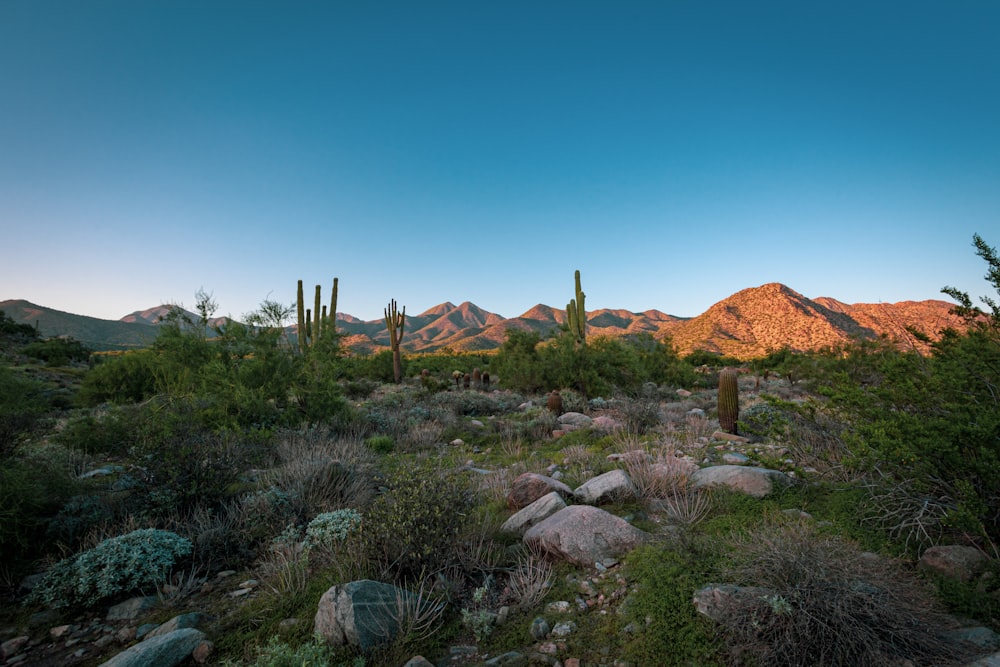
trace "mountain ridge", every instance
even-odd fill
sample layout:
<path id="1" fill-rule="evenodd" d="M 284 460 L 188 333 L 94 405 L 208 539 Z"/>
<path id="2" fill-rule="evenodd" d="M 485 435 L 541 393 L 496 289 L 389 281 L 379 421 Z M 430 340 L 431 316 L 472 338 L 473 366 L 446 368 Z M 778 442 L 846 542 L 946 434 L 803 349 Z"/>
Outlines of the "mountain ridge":
<path id="1" fill-rule="evenodd" d="M 649 335 L 669 338 L 681 354 L 705 350 L 746 360 L 785 347 L 804 352 L 835 345 L 856 337 L 867 338 L 886 336 L 926 353 L 927 345 L 910 336 L 908 329 L 914 326 L 934 339 L 942 328 L 962 328 L 962 321 L 950 312 L 954 305 L 940 300 L 906 301 L 895 303 L 847 304 L 830 297 L 808 298 L 782 283 L 770 283 L 742 290 L 716 303 L 694 318 L 682 318 L 653 309 L 638 313 L 622 309 L 599 309 L 587 313 L 588 337 Z M 565 310 L 538 303 L 517 317 L 505 318 L 466 301 L 457 306 L 448 300 L 417 315 L 408 315 L 402 346 L 408 352 L 463 351 L 487 351 L 500 348 L 509 329 L 533 331 L 545 336 L 565 323 Z M 36 325 L 45 336 L 70 336 L 95 349 L 126 349 L 149 345 L 158 333 L 158 322 L 170 307 L 160 306 L 133 312 L 117 320 L 107 320 L 50 309 L 19 298 L 0 302 L 0 309 L 15 321 Z M 345 313 L 337 313 L 337 327 L 345 336 L 344 344 L 356 354 L 371 353 L 389 345 L 383 319 L 364 321 Z M 286 328 L 293 336 L 297 327 L 293 325 Z M 216 318 L 213 323 L 225 323 L 225 318 Z"/>

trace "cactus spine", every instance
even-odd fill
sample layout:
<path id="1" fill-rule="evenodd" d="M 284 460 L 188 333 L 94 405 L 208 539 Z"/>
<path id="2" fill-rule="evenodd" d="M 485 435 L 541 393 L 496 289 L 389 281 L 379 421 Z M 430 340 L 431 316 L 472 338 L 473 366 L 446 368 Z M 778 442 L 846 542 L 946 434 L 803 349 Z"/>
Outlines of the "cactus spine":
<path id="1" fill-rule="evenodd" d="M 306 346 L 306 327 L 304 303 L 303 281 L 298 279 L 297 298 L 297 336 L 300 353 L 304 353 Z"/>
<path id="2" fill-rule="evenodd" d="M 580 270 L 575 270 L 575 298 L 571 299 L 567 307 L 567 323 L 570 331 L 579 347 L 585 345 L 586 337 L 585 293 L 582 292 Z"/>
<path id="3" fill-rule="evenodd" d="M 718 412 L 720 427 L 723 431 L 735 435 L 737 431 L 737 424 L 739 413 L 739 400 L 738 377 L 736 369 L 732 368 L 725 368 L 720 372 L 718 394 Z"/>
<path id="4" fill-rule="evenodd" d="M 394 380 L 396 384 L 402 383 L 402 371 L 400 347 L 400 342 L 404 332 L 405 320 L 405 305 L 401 313 L 397 309 L 396 299 L 392 299 L 384 311 L 386 325 L 389 333 L 390 341 L 390 346 L 393 356 L 393 364 Z"/>

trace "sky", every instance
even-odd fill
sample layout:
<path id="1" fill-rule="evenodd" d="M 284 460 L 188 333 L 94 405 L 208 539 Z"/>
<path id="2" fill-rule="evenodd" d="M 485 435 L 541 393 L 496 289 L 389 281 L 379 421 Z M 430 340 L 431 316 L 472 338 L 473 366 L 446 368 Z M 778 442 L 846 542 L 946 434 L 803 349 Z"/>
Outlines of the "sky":
<path id="1" fill-rule="evenodd" d="M 940 288 L 950 284 L 975 296 L 992 293 L 971 242 L 974 232 L 1000 247 L 1000 4 L 993 0 L 784 2 L 734 0 L 389 2 L 214 0 L 0 0 L 0 300 L 22 298 L 50 308 L 110 319 L 167 302 L 193 307 L 198 289 L 213 294 L 220 315 L 243 316 L 266 299 L 293 304 L 297 281 L 321 286 L 325 303 L 334 277 L 339 277 L 338 310 L 368 320 L 379 318 L 391 298 L 413 315 L 446 301 L 467 302 L 513 318 L 539 303 L 562 308 L 573 295 L 573 271 L 581 270 L 587 309 L 657 310 L 689 318 L 739 290 L 778 281 L 810 298 L 828 296 L 850 304 L 945 298 Z"/>

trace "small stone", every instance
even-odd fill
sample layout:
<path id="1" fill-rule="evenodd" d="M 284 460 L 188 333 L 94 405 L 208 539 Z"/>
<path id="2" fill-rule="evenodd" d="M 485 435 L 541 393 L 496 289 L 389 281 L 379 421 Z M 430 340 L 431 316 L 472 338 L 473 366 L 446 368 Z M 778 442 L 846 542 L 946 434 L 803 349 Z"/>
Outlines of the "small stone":
<path id="1" fill-rule="evenodd" d="M 556 601 L 546 604 L 545 610 L 547 613 L 564 614 L 569 612 L 571 608 L 569 601 Z"/>
<path id="2" fill-rule="evenodd" d="M 544 617 L 536 617 L 532 622 L 530 628 L 530 633 L 533 638 L 540 641 L 544 639 L 549 635 L 550 627 L 547 621 Z"/>
<path id="3" fill-rule="evenodd" d="M 464 440 L 460 438 L 456 438 L 450 442 L 450 445 L 455 446 L 464 446 L 465 444 Z"/>
<path id="4" fill-rule="evenodd" d="M 129 642 L 136 638 L 137 628 L 132 625 L 119 629 L 115 636 L 118 642 L 124 644 Z"/>
<path id="5" fill-rule="evenodd" d="M 236 570 L 224 570 L 216 573 L 216 578 L 221 580 L 232 576 L 236 574 Z"/>
<path id="6" fill-rule="evenodd" d="M 556 624 L 551 630 L 551 635 L 556 637 L 563 638 L 569 635 L 576 630 L 577 626 L 573 621 L 566 621 Z"/>
<path id="7" fill-rule="evenodd" d="M 199 664 L 205 664 L 211 654 L 214 650 L 214 644 L 208 640 L 204 640 L 198 644 L 192 652 L 192 659 Z"/>
<path id="8" fill-rule="evenodd" d="M 253 579 L 249 579 L 239 584 L 239 588 L 244 589 L 251 589 L 256 587 L 260 584 L 257 580 Z"/>
<path id="9" fill-rule="evenodd" d="M 675 393 L 680 397 L 685 398 L 690 397 L 693 393 L 689 391 L 684 389 L 677 389 Z"/>
<path id="10" fill-rule="evenodd" d="M 19 636 L 6 641 L 0 644 L 0 658 L 8 659 L 16 654 L 29 642 L 29 636 Z"/>
<path id="11" fill-rule="evenodd" d="M 57 626 L 50 629 L 49 634 L 51 637 L 57 639 L 62 637 L 70 631 L 73 626 L 69 625 L 60 625 L 62 626 Z"/>
<path id="12" fill-rule="evenodd" d="M 241 597 L 250 594 L 253 590 L 249 588 L 241 588 L 231 592 L 228 595 L 233 598 Z"/>

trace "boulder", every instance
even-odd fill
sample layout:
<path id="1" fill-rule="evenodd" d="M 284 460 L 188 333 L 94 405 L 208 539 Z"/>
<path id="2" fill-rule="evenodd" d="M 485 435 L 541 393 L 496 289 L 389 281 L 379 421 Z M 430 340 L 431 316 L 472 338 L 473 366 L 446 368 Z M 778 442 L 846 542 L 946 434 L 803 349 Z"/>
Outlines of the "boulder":
<path id="1" fill-rule="evenodd" d="M 578 412 L 565 412 L 559 416 L 558 421 L 563 430 L 570 431 L 582 428 L 586 428 L 592 426 L 592 419 L 588 416 Z"/>
<path id="2" fill-rule="evenodd" d="M 634 498 L 637 494 L 637 490 L 626 472 L 621 469 L 615 469 L 590 479 L 573 491 L 574 496 L 583 503 L 596 505 L 627 498 Z"/>
<path id="3" fill-rule="evenodd" d="M 955 545 L 933 546 L 925 550 L 918 563 L 918 567 L 922 570 L 954 579 L 965 581 L 970 581 L 984 568 L 988 561 L 988 557 L 979 550 L 971 546 Z"/>
<path id="4" fill-rule="evenodd" d="M 782 487 L 791 485 L 792 481 L 788 476 L 779 471 L 764 468 L 733 465 L 719 465 L 706 467 L 696 471 L 689 477 L 694 487 L 715 486 L 724 486 L 736 491 L 758 498 L 766 497 L 778 486 Z"/>
<path id="5" fill-rule="evenodd" d="M 157 627 L 146 635 L 146 639 L 170 633 L 178 629 L 191 628 L 197 628 L 214 619 L 210 615 L 199 612 L 193 612 L 176 616 Z"/>
<path id="6" fill-rule="evenodd" d="M 551 516 L 566 507 L 566 503 L 558 493 L 553 491 L 520 510 L 505 521 L 500 530 L 504 533 L 521 536 L 530 528 Z"/>
<path id="7" fill-rule="evenodd" d="M 540 498 L 552 492 L 556 492 L 566 497 L 571 497 L 573 492 L 566 484 L 548 476 L 527 472 L 517 477 L 513 482 L 507 497 L 507 504 L 510 509 L 519 510 L 526 507 Z"/>
<path id="8" fill-rule="evenodd" d="M 173 667 L 186 661 L 205 639 L 205 633 L 193 628 L 183 628 L 165 634 L 150 638 L 132 646 L 100 665 L 100 667 Z"/>
<path id="9" fill-rule="evenodd" d="M 596 507 L 585 505 L 573 505 L 563 509 L 531 528 L 524 534 L 523 541 L 550 554 L 584 567 L 591 567 L 598 563 L 606 564 L 614 562 L 619 558 L 650 539 L 650 535 L 634 527 L 624 520 Z"/>
<path id="10" fill-rule="evenodd" d="M 365 651 L 389 643 L 400 630 L 400 602 L 407 605 L 413 602 L 411 593 L 390 584 L 369 580 L 359 580 L 345 584 L 333 586 L 324 593 L 320 600 L 315 618 L 315 632 L 333 645 L 354 647 Z"/>

